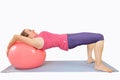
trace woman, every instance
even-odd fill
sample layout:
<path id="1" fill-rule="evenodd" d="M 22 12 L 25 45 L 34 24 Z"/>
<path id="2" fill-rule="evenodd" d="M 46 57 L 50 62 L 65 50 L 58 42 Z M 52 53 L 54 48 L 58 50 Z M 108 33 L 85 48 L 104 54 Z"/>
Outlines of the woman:
<path id="1" fill-rule="evenodd" d="M 41 49 L 48 49 L 54 47 L 58 47 L 63 50 L 73 49 L 74 47 L 82 45 L 87 45 L 87 47 L 88 61 L 86 62 L 90 63 L 95 62 L 95 64 L 94 68 L 97 70 L 108 72 L 112 72 L 112 69 L 111 69 L 103 64 L 102 61 L 101 56 L 102 58 L 102 53 L 104 45 L 104 38 L 102 34 L 94 33 L 83 32 L 79 33 L 69 34 L 56 34 L 45 31 L 40 32 L 42 33 L 37 34 L 34 30 L 28 29 L 24 29 L 21 33 L 21 35 L 14 35 L 12 39 L 8 45 L 8 51 L 10 47 L 18 40 L 28 44 L 36 48 Z M 95 61 L 92 57 L 92 52 L 94 49 L 95 57 Z"/>

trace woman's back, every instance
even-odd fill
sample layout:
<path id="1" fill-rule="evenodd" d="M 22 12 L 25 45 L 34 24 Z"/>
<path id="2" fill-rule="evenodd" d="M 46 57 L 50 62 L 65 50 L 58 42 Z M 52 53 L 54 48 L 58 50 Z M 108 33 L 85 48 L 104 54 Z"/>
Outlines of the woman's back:
<path id="1" fill-rule="evenodd" d="M 58 47 L 64 50 L 68 50 L 68 43 L 67 38 L 67 34 L 57 34 L 51 33 L 47 31 L 42 31 L 39 35 L 38 33 L 38 37 L 42 37 L 44 40 L 44 44 L 43 49 L 46 49 L 54 47 Z"/>

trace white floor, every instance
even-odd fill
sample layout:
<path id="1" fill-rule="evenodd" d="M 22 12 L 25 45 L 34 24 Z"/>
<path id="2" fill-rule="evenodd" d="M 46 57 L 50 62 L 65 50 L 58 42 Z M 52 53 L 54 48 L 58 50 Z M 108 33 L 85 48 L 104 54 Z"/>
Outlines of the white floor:
<path id="1" fill-rule="evenodd" d="M 119 30 L 120 24 L 120 10 L 119 12 L 120 4 L 119 6 L 120 2 L 119 0 L 18 0 L 0 0 L 0 28 L 1 26 L 0 33 L 0 71 L 4 70 L 4 69 L 10 65 L 10 64 L 6 56 L 6 50 L 8 43 L 14 34 L 18 34 L 25 28 L 29 28 L 34 29 L 38 32 L 45 30 L 52 32 L 59 33 L 63 33 L 86 32 L 95 32 L 102 33 L 105 37 L 105 44 L 102 59 L 106 62 L 120 71 L 120 67 L 119 63 L 120 59 L 119 54 L 120 56 L 120 46 L 119 48 L 120 42 L 120 38 L 119 33 L 120 35 L 120 28 Z M 113 73 L 109 73 L 89 72 L 77 72 L 79 73 L 73 72 L 67 73 L 66 71 L 65 73 L 59 72 L 48 72 L 50 73 L 44 72 L 40 72 L 38 73 L 0 73 L 0 80 L 36 80 L 40 79 L 43 80 L 53 80 L 51 79 L 58 80 L 63 80 L 61 79 L 67 80 L 69 79 L 74 80 L 72 79 L 79 80 L 120 80 L 120 72 Z M 47 56 L 46 60 L 85 60 L 87 59 L 86 48 L 85 46 L 81 46 L 67 52 L 61 50 L 57 48 L 48 50 L 47 52 Z"/>
<path id="2" fill-rule="evenodd" d="M 27 79 L 31 80 L 40 79 L 44 80 L 48 80 L 52 79 L 55 80 L 59 80 L 63 79 L 64 80 L 69 79 L 74 80 L 72 79 L 78 80 L 82 79 L 83 80 L 90 80 L 88 79 L 93 80 L 120 80 L 120 72 L 106 73 L 108 72 L 14 72 L 10 73 L 0 73 L 0 79 L 3 80 L 9 80 L 7 79 L 12 80 L 22 80 L 20 79 L 25 80 L 29 80 Z M 120 71 L 120 68 L 118 64 L 116 63 L 112 63 L 113 62 L 115 62 L 114 60 L 116 60 L 116 59 L 112 60 L 111 59 L 111 63 L 110 62 L 106 61 L 111 65 Z M 68 56 L 71 54 L 67 54 L 69 55 L 66 57 L 67 60 L 67 57 L 73 58 L 70 56 Z M 6 68 L 7 66 L 6 64 L 6 67 L 4 66 L 5 67 L 1 70 L 1 71 L 5 69 L 4 68 Z M 49 59 L 49 54 L 48 57 Z"/>
<path id="3" fill-rule="evenodd" d="M 61 80 L 62 79 L 63 80 L 70 79 L 74 80 L 72 79 L 78 80 L 82 79 L 83 80 L 90 80 L 88 79 L 95 80 L 119 80 L 120 78 L 120 73 L 102 73 L 96 72 L 98 73 L 94 72 L 96 73 L 92 72 L 84 72 L 86 73 L 82 72 L 83 73 L 79 72 L 78 73 L 74 72 L 68 72 L 70 73 L 66 72 L 62 73 L 64 72 L 42 72 L 36 73 L 32 72 L 34 73 L 0 73 L 0 76 L 1 80 L 9 80 L 7 79 L 12 80 L 22 80 L 20 79 L 24 80 L 28 80 L 26 79 L 33 80 L 40 79 L 44 80 L 42 79 L 47 80 L 51 80 L 49 79 L 56 80 Z"/>

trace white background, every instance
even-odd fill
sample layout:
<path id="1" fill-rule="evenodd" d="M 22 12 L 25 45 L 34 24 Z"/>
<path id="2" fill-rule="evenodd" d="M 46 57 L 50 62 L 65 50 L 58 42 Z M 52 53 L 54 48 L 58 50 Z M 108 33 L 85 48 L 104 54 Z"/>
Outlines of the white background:
<path id="1" fill-rule="evenodd" d="M 12 37 L 14 34 L 18 34 L 25 28 L 35 29 L 38 33 L 41 31 L 45 30 L 56 33 L 64 33 L 85 32 L 96 32 L 101 33 L 104 35 L 105 39 L 105 45 L 103 53 L 103 60 L 105 61 L 117 69 L 120 70 L 119 59 L 120 61 L 119 54 L 120 56 L 119 46 L 120 42 L 120 38 L 119 33 L 120 35 L 119 29 L 118 29 L 120 25 L 120 4 L 119 0 L 18 0 L 20 1 L 14 0 L 1 0 L 0 3 L 0 28 L 1 26 L 0 33 L 0 71 L 4 70 L 4 69 L 10 65 L 10 64 L 6 56 L 6 48 L 9 41 Z M 44 80 L 55 79 L 53 80 L 64 79 L 76 79 L 81 80 L 79 79 L 86 80 L 90 79 L 97 80 L 119 80 L 120 78 L 120 74 L 119 72 L 115 73 L 109 73 L 89 72 L 81 72 L 77 73 L 73 72 L 69 73 L 65 72 L 66 73 L 62 73 L 48 72 L 50 73 L 44 72 L 45 73 L 39 72 L 41 73 L 0 73 L 0 79 L 3 80 L 16 80 L 20 79 L 25 80 L 29 79 L 30 80 L 34 80 L 39 79 Z M 46 60 L 85 60 L 87 59 L 86 46 L 80 46 L 66 52 L 61 50 L 57 48 L 53 48 L 48 50 L 46 50 L 47 54 Z"/>

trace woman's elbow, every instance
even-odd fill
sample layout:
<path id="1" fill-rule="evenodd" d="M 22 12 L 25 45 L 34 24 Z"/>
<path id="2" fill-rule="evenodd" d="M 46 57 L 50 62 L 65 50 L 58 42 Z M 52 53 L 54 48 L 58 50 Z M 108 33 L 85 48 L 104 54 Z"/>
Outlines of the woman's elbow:
<path id="1" fill-rule="evenodd" d="M 42 49 L 42 45 L 38 44 L 35 44 L 34 47 L 38 49 Z"/>
<path id="2" fill-rule="evenodd" d="M 41 46 L 35 46 L 35 48 L 39 49 L 43 49 L 42 48 Z"/>

